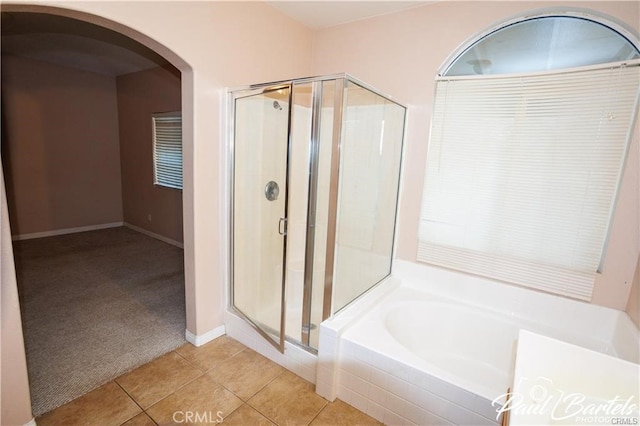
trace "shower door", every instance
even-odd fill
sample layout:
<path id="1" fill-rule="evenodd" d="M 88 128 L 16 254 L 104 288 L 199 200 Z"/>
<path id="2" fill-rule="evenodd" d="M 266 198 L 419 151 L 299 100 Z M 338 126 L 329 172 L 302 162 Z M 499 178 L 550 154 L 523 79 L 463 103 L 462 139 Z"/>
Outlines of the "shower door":
<path id="1" fill-rule="evenodd" d="M 285 261 L 286 257 L 288 164 L 291 85 L 282 85 L 236 94 L 234 109 L 233 185 L 232 288 L 231 303 L 258 331 L 280 351 L 284 350 Z"/>

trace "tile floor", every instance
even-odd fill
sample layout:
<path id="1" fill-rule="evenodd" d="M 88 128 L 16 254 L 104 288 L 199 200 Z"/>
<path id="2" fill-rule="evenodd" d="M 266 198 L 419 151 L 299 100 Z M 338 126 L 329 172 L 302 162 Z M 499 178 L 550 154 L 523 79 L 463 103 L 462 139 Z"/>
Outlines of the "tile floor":
<path id="1" fill-rule="evenodd" d="M 99 388 L 36 419 L 38 426 L 59 425 L 120 425 L 221 424 L 246 426 L 253 425 L 381 425 L 376 420 L 339 400 L 329 402 L 315 393 L 313 385 L 227 336 L 223 336 L 203 346 L 197 347 L 187 344 L 104 385 Z"/>

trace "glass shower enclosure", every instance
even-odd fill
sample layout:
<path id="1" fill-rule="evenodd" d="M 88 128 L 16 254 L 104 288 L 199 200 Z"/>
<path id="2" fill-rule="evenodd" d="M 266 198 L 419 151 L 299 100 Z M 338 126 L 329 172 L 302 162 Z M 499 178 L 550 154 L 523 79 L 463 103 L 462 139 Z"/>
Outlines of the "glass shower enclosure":
<path id="1" fill-rule="evenodd" d="M 256 85 L 230 92 L 231 130 L 231 207 L 230 308 L 239 314 L 280 351 L 284 351 L 285 340 L 313 351 L 318 347 L 318 324 L 344 307 L 390 274 L 392 260 L 406 108 L 346 74 Z"/>

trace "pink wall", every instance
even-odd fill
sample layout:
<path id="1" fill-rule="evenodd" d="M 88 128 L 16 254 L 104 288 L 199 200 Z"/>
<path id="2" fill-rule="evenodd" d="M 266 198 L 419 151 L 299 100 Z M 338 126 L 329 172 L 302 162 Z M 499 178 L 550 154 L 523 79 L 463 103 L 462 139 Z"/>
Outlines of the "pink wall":
<path id="1" fill-rule="evenodd" d="M 120 150 L 122 177 L 122 190 L 123 216 L 125 222 L 178 242 L 182 242 L 182 191 L 153 185 L 152 129 L 151 114 L 159 112 L 181 111 L 181 89 L 180 72 L 172 67 L 148 70 L 120 76 L 116 78 L 117 88 Z"/>
<path id="2" fill-rule="evenodd" d="M 32 418 L 31 407 L 24 342 L 21 323 L 21 317 L 13 257 L 13 250 L 10 233 L 2 164 L 0 164 L 0 252 L 4 255 L 0 260 L 0 274 L 1 286 L 0 299 L 2 303 L 0 311 L 1 320 L 0 345 L 0 376 L 1 380 L 0 385 L 1 404 L 0 411 L 0 425 L 19 425 L 26 424 Z"/>
<path id="3" fill-rule="evenodd" d="M 311 75 L 311 30 L 263 2 L 71 2 L 45 0 L 36 2 L 2 2 L 2 11 L 26 11 L 57 14 L 101 25 L 126 35 L 161 54 L 181 71 L 182 93 L 184 172 L 183 208 L 187 329 L 196 336 L 203 335 L 221 326 L 226 303 L 225 294 L 228 281 L 225 204 L 228 198 L 225 174 L 226 154 L 224 133 L 226 88 L 254 83 Z"/>
<path id="4" fill-rule="evenodd" d="M 224 100 L 226 87 L 311 75 L 311 31 L 263 2 L 68 2 L 46 0 L 35 2 L 2 2 L 2 11 L 30 11 L 59 14 L 106 26 L 139 41 L 165 57 L 182 72 L 182 90 L 184 178 L 183 202 L 187 330 L 195 336 L 206 336 L 220 329 L 226 304 L 227 268 L 226 219 L 225 204 L 228 198 L 225 176 L 226 152 L 224 134 Z M 30 410 L 27 397 L 2 398 L 3 425 L 6 404 L 17 403 L 7 406 L 14 424 L 28 423 Z M 9 378 L 2 375 L 2 387 L 17 392 L 24 392 L 18 380 L 26 377 Z M 18 368 L 25 357 L 2 358 L 3 366 L 24 375 Z M 2 312 L 16 312 L 17 301 L 2 298 Z M 5 323 L 3 316 L 2 332 L 19 332 L 19 320 Z M 15 288 L 15 280 L 2 275 L 2 290 Z M 11 252 L 1 251 L 1 261 L 13 261 Z M 6 227 L 4 216 L 0 223 Z"/>
<path id="5" fill-rule="evenodd" d="M 3 160 L 6 174 L 12 234 L 19 235 L 122 221 L 122 212 L 117 105 L 114 79 L 100 75 L 29 59 L 2 55 L 2 98 L 6 132 L 3 136 Z"/>
<path id="6" fill-rule="evenodd" d="M 528 11 L 546 8 L 579 8 L 610 16 L 638 32 L 640 25 L 640 2 L 463 2 L 438 2 L 400 12 L 315 31 L 313 45 L 313 74 L 349 73 L 408 105 L 408 124 L 397 243 L 397 257 L 411 261 L 416 261 L 418 227 L 430 122 L 435 86 L 434 78 L 444 61 L 467 40 L 500 22 L 523 14 Z M 625 171 L 603 273 L 598 275 L 594 289 L 592 303 L 625 310 L 640 248 L 638 168 L 638 139 L 636 131 L 629 157 L 637 161 L 629 161 Z"/>
<path id="7" fill-rule="evenodd" d="M 180 71 L 159 68 L 114 78 L 24 58 L 4 55 L 2 59 L 2 81 L 6 136 L 3 147 L 7 177 L 7 191 L 13 235 L 20 235 L 124 221 L 175 241 L 182 242 L 182 191 L 153 186 L 151 113 L 181 110 Z"/>
<path id="8" fill-rule="evenodd" d="M 226 87 L 318 74 L 347 71 L 410 105 L 410 122 L 400 217 L 399 256 L 405 259 L 415 258 L 418 216 L 433 88 L 433 76 L 448 54 L 467 38 L 497 21 L 523 11 L 547 6 L 556 7 L 564 3 L 510 2 L 441 2 L 413 9 L 409 11 L 323 30 L 313 33 L 263 2 L 69 2 L 42 0 L 37 6 L 14 2 L 3 2 L 3 10 L 29 9 L 42 12 L 59 13 L 107 26 L 138 40 L 165 56 L 182 71 L 185 186 L 183 193 L 187 327 L 193 335 L 202 336 L 222 325 L 227 281 L 226 211 L 224 206 L 228 196 L 224 171 L 216 167 L 225 164 L 224 115 L 224 91 Z M 600 10 L 638 27 L 638 7 L 637 3 L 586 2 L 570 4 Z M 622 284 L 613 283 L 614 298 L 627 300 L 628 291 L 620 291 Z M 16 286 L 13 282 L 2 277 L 2 286 Z M 16 358 L 7 361 L 16 366 L 20 360 Z M 12 255 L 3 252 L 0 257 L 4 260 Z M 3 311 L 10 304 L 2 299 Z M 14 405 L 13 411 L 25 409 Z"/>
<path id="9" fill-rule="evenodd" d="M 636 326 L 640 328 L 640 258 L 639 256 L 637 263 L 635 274 L 631 290 L 629 296 L 628 305 L 627 303 L 626 311 L 630 317 L 634 322 Z"/>

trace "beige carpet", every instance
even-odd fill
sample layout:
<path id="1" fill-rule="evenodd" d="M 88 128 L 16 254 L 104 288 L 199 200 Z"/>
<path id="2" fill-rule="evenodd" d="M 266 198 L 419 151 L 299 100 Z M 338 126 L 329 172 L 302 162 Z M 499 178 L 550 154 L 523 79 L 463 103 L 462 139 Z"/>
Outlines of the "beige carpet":
<path id="1" fill-rule="evenodd" d="M 33 412 L 37 416 L 69 401 L 128 371 L 184 344 L 185 320 L 183 250 L 125 228 L 110 229 L 14 242 L 14 249 L 25 339 Z"/>

